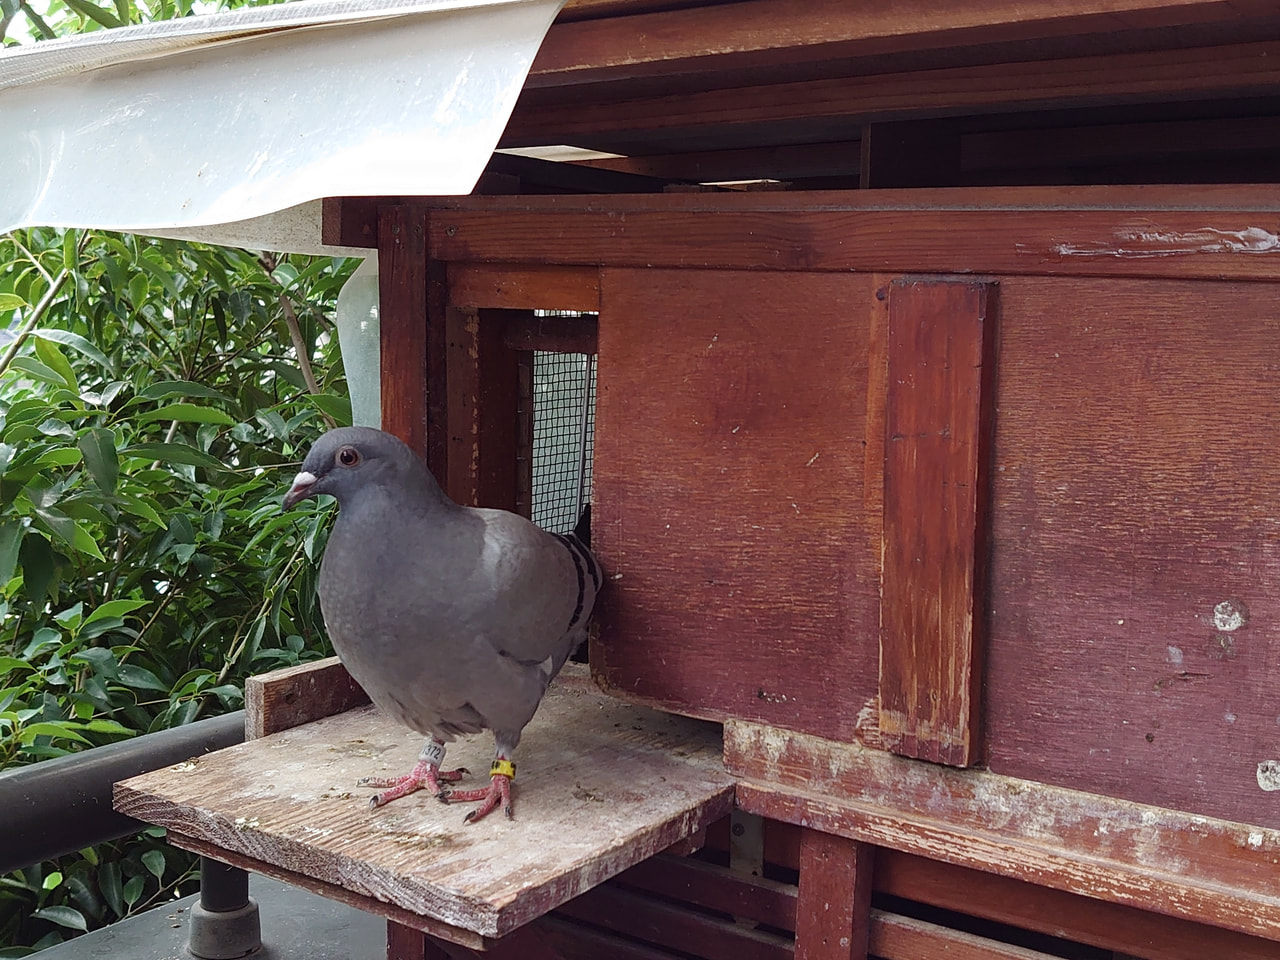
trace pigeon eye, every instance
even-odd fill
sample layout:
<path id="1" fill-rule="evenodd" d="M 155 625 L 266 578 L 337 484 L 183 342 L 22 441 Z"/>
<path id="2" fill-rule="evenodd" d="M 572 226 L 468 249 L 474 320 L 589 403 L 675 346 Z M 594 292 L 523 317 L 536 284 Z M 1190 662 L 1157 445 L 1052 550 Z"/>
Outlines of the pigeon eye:
<path id="1" fill-rule="evenodd" d="M 337 459 L 340 464 L 346 467 L 353 467 L 359 463 L 361 458 L 359 453 L 354 447 L 344 447 L 338 452 Z"/>

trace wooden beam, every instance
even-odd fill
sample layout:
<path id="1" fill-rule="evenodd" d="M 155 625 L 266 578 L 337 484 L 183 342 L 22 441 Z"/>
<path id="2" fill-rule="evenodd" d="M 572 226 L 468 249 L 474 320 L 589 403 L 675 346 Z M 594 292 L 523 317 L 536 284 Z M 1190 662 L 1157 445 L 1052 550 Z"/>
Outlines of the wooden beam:
<path id="1" fill-rule="evenodd" d="M 500 142 L 503 148 L 565 143 L 606 150 L 613 142 L 699 136 L 724 143 L 735 129 L 749 130 L 804 121 L 803 139 L 814 139 L 819 130 L 835 139 L 864 123 L 1055 107 L 1151 102 L 1172 99 L 1271 95 L 1280 83 L 1280 42 L 1262 42 L 1045 60 L 1026 60 L 893 73 L 875 73 L 763 84 L 753 83 L 641 95 L 625 91 L 583 102 L 583 98 L 562 96 L 555 90 L 530 90 L 518 104 Z"/>
<path id="2" fill-rule="evenodd" d="M 878 0 L 851 5 L 841 0 L 751 0 L 729 4 L 663 4 L 663 10 L 645 10 L 656 4 L 600 0 L 572 0 L 548 34 L 532 66 L 527 86 L 533 88 L 647 77 L 658 73 L 683 74 L 797 64 L 1020 41 L 1073 37 L 1107 37 L 1117 33 L 1175 27 L 1232 25 L 1239 37 L 1249 38 L 1250 19 L 1266 13 L 1265 5 L 1199 0 L 1086 0 L 1050 5 L 1030 5 L 1014 0 L 958 0 L 942 5 L 924 0 Z"/>
<path id="3" fill-rule="evenodd" d="M 246 739 L 258 738 L 367 704 L 370 699 L 335 656 L 322 660 L 281 669 L 246 679 L 245 685 Z"/>
<path id="4" fill-rule="evenodd" d="M 889 287 L 888 392 L 885 406 L 884 535 L 881 606 L 879 710 L 882 743 L 902 755 L 967 767 L 977 757 L 983 640 L 984 581 L 989 447 L 992 430 L 994 349 L 993 285 L 968 280 L 898 280 Z"/>
<path id="5" fill-rule="evenodd" d="M 960 770 L 911 760 L 849 744 L 740 721 L 725 724 L 725 767 L 738 778 L 736 801 L 743 810 L 855 840 L 1103 900 L 1280 941 L 1280 901 L 1273 882 L 1276 857 L 1280 857 L 1280 830 L 1244 825 L 975 770 Z"/>
<path id="6" fill-rule="evenodd" d="M 866 960 L 871 927 L 870 914 L 874 857 L 874 848 L 842 837 L 807 829 L 801 833 L 799 885 L 796 925 L 795 960 Z"/>
<path id="7" fill-rule="evenodd" d="M 552 267 L 481 263 L 450 263 L 448 267 L 448 288 L 450 305 L 465 308 L 483 308 L 599 312 L 599 270 L 593 267 Z"/>

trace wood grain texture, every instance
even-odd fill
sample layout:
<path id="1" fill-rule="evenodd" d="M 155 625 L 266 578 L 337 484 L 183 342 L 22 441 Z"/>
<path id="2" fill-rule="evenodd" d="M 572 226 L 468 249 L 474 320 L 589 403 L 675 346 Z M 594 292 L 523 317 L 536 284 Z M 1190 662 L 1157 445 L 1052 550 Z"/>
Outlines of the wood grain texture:
<path id="1" fill-rule="evenodd" d="M 599 307 L 599 290 L 598 271 L 591 267 L 559 267 L 498 265 L 481 263 L 450 263 L 448 267 L 448 292 L 450 305 L 460 307 L 598 312 Z"/>
<path id="2" fill-rule="evenodd" d="M 1274 207 L 1247 211 L 1100 209 L 1031 210 L 1014 203 L 1017 193 L 994 191 L 989 197 L 1004 196 L 1007 208 L 980 208 L 982 195 L 969 197 L 970 209 L 897 208 L 893 200 L 877 202 L 876 191 L 838 193 L 839 207 L 824 206 L 783 193 L 764 203 L 704 194 L 672 195 L 664 200 L 693 196 L 701 199 L 692 203 L 619 204 L 616 210 L 578 204 L 522 204 L 504 209 L 474 205 L 442 211 L 432 219 L 431 254 L 446 260 L 514 261 L 541 264 L 795 271 L 859 271 L 910 274 L 1071 275 L 1270 279 L 1280 270 L 1280 241 Z M 860 205 L 846 198 L 860 194 L 873 196 Z M 945 193 L 954 204 L 965 191 Z M 1115 190 L 1114 198 L 1143 196 Z"/>
<path id="3" fill-rule="evenodd" d="M 884 537 L 880 623 L 879 718 L 882 743 L 896 753 L 961 766 L 970 765 L 979 748 L 985 593 L 987 496 L 994 365 L 993 285 L 972 281 L 909 279 L 889 285 L 888 390 L 885 402 Z"/>
<path id="4" fill-rule="evenodd" d="M 590 651 L 598 679 L 622 696 L 692 715 L 751 717 L 847 739 L 856 737 L 863 708 L 875 695 L 879 536 L 868 538 L 864 500 L 867 358 L 874 278 L 862 276 L 608 270 L 603 272 L 592 542 L 611 581 L 600 606 L 601 635 Z"/>
<path id="5" fill-rule="evenodd" d="M 738 778 L 738 806 L 750 812 L 869 843 L 1099 899 L 1280 940 L 1280 894 L 1273 879 L 1280 859 L 1280 832 L 974 770 L 959 770 L 753 723 L 731 721 L 725 725 L 725 767 Z"/>
<path id="6" fill-rule="evenodd" d="M 513 349 L 519 350 L 593 354 L 598 353 L 598 327 L 595 315 L 571 316 L 538 316 L 529 311 L 512 311 L 507 313 L 502 336 L 505 344 Z"/>
<path id="7" fill-rule="evenodd" d="M 870 915 L 875 848 L 839 836 L 806 829 L 801 833 L 795 952 L 796 960 L 866 960 L 871 927 Z"/>
<path id="8" fill-rule="evenodd" d="M 987 695 L 990 766 L 997 772 L 1246 823 L 1280 828 L 1280 795 L 1268 772 L 1278 768 L 1276 666 L 1280 661 L 1280 538 L 1277 526 L 1280 485 L 1273 425 L 1280 417 L 1280 353 L 1273 284 L 1130 281 L 1124 284 L 1027 278 L 1002 283 L 1000 367 L 993 486 L 992 610 Z"/>
<path id="9" fill-rule="evenodd" d="M 870 953 L 880 960 L 1056 960 L 1052 955 L 989 939 L 909 917 L 873 911 L 870 944 Z"/>
<path id="10" fill-rule="evenodd" d="M 428 329 L 429 267 L 427 256 L 427 211 L 420 205 L 387 204 L 378 206 L 378 224 L 382 428 L 400 438 L 420 454 L 428 454 L 428 391 L 434 380 L 443 383 L 431 368 L 437 353 Z M 434 467 L 444 464 L 438 450 Z"/>
<path id="11" fill-rule="evenodd" d="M 631 889 L 676 899 L 685 904 L 738 918 L 744 918 L 774 929 L 795 931 L 797 890 L 794 885 L 735 872 L 728 868 L 691 858 L 662 854 L 636 865 L 618 876 L 612 883 Z"/>
<path id="12" fill-rule="evenodd" d="M 474 826 L 462 822 L 465 809 L 441 804 L 422 793 L 370 812 L 365 791 L 354 788 L 358 776 L 398 774 L 412 767 L 422 739 L 366 707 L 117 784 L 115 796 L 118 809 L 226 851 L 225 861 L 237 855 L 292 871 L 483 937 L 500 937 L 725 815 L 732 804 L 733 782 L 722 770 L 718 732 L 708 725 L 629 706 L 600 694 L 582 671 L 571 664 L 552 688 L 522 739 L 515 821 L 490 818 Z M 449 761 L 476 771 L 487 770 L 493 744 L 486 734 L 451 745 Z"/>
<path id="13" fill-rule="evenodd" d="M 254 739 L 307 723 L 369 703 L 369 698 L 335 656 L 323 660 L 286 668 L 248 678 L 245 683 L 246 739 Z"/>

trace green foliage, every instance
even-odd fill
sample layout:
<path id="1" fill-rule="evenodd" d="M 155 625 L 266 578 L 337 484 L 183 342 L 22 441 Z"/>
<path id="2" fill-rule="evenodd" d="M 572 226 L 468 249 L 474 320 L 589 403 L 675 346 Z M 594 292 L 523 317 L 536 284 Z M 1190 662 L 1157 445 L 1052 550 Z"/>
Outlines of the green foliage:
<path id="1" fill-rule="evenodd" d="M 0 767 L 24 764 L 240 707 L 244 676 L 322 656 L 328 651 L 315 594 L 316 560 L 324 547 L 326 512 L 313 507 L 282 513 L 279 499 L 300 455 L 333 415 L 349 417 L 335 337 L 326 316 L 354 263 L 326 258 L 284 258 L 114 234 L 32 229 L 0 239 L 0 323 L 15 337 L 0 360 Z M 146 835 L 0 878 L 0 947 L 41 946 L 130 913 L 185 888 L 191 859 Z M 321 394 L 308 393 L 288 324 L 314 364 Z"/>

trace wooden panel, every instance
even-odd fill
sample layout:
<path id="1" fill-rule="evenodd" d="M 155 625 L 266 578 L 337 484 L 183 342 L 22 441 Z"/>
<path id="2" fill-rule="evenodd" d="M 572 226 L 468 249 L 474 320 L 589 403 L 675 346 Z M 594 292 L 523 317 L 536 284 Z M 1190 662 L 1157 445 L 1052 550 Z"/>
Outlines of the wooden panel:
<path id="1" fill-rule="evenodd" d="M 246 739 L 255 739 L 366 704 L 370 699 L 335 656 L 323 660 L 282 669 L 246 679 L 245 686 Z"/>
<path id="2" fill-rule="evenodd" d="M 872 919 L 870 950 L 878 960 L 1057 960 L 1051 955 L 992 940 L 912 918 L 874 911 Z"/>
<path id="3" fill-rule="evenodd" d="M 536 316 L 529 312 L 513 312 L 507 314 L 503 334 L 503 342 L 513 349 L 531 351 L 535 350 L 568 353 L 596 354 L 598 350 L 598 328 L 595 316 Z"/>
<path id="4" fill-rule="evenodd" d="M 718 731 L 710 725 L 634 707 L 599 694 L 582 669 L 569 664 L 551 688 L 521 741 L 515 820 L 494 817 L 477 824 L 464 824 L 464 811 L 421 793 L 370 812 L 366 790 L 354 788 L 358 776 L 402 774 L 414 765 L 422 738 L 369 708 L 352 711 L 116 784 L 116 808 L 224 850 L 229 863 L 238 855 L 283 868 L 483 937 L 500 937 L 727 814 L 733 802 L 733 781 L 722 770 Z M 475 771 L 487 770 L 493 743 L 487 733 L 451 744 L 448 761 Z"/>
<path id="5" fill-rule="evenodd" d="M 448 405 L 448 472 L 445 490 L 455 501 L 466 505 L 515 510 L 520 499 L 517 455 L 520 399 L 519 355 L 503 343 L 506 324 L 502 312 L 450 309 L 446 313 Z"/>
<path id="6" fill-rule="evenodd" d="M 593 267 L 550 267 L 501 265 L 480 263 L 456 263 L 448 266 L 448 284 L 450 304 L 459 307 L 559 310 L 597 312 L 599 308 L 599 291 L 598 270 Z"/>
<path id="7" fill-rule="evenodd" d="M 730 772 L 744 779 L 737 784 L 737 805 L 749 812 L 870 843 L 1092 897 L 1280 940 L 1280 898 L 1273 879 L 1280 856 L 1280 831 L 1219 820 L 973 770 L 959 770 L 788 731 L 733 720 L 725 725 L 725 763 Z"/>
<path id="8" fill-rule="evenodd" d="M 874 848 L 841 837 L 805 829 L 801 835 L 799 885 L 796 924 L 796 960 L 866 960 L 869 939 Z"/>
<path id="9" fill-rule="evenodd" d="M 899 754 L 962 766 L 972 763 L 978 748 L 982 651 L 986 516 L 994 335 L 992 285 L 968 281 L 904 280 L 889 286 L 888 391 L 885 403 L 884 536 L 880 646 L 880 728 L 883 745 Z"/>
<path id="10" fill-rule="evenodd" d="M 1280 353 L 1274 285 L 1259 284 L 1012 279 L 1002 285 L 999 407 L 993 493 L 992 610 L 987 698 L 990 766 L 994 771 L 1237 821 L 1280 828 L 1280 791 L 1269 772 L 1280 766 L 1276 682 L 1280 651 L 1280 544 L 1276 521 L 1280 492 L 1273 425 L 1280 420 Z"/>
<path id="11" fill-rule="evenodd" d="M 795 931 L 797 887 L 760 877 L 738 874 L 727 868 L 690 858 L 664 854 L 638 864 L 622 874 L 613 882 L 630 888 L 677 899 L 682 903 L 753 921 L 774 929 Z"/>
<path id="12" fill-rule="evenodd" d="M 662 199 L 695 196 L 695 202 L 633 205 L 611 197 L 609 210 L 529 203 L 506 209 L 474 205 L 442 211 L 432 219 L 431 251 L 445 260 L 505 260 L 549 264 L 608 264 L 613 266 L 912 273 L 1036 274 L 1270 279 L 1280 272 L 1280 235 L 1275 231 L 1275 209 L 1225 211 L 1147 210 L 1042 210 L 1034 215 L 1015 204 L 1019 193 L 1009 189 L 963 198 L 965 191 L 937 191 L 951 203 L 967 202 L 972 209 L 925 209 L 873 204 L 878 190 L 834 194 L 839 203 L 812 210 L 787 193 L 726 198 L 707 194 L 673 195 Z M 1029 197 L 1111 196 L 1121 201 L 1143 197 L 1143 192 L 1047 193 L 1032 190 Z M 1006 208 L 975 209 L 985 198 Z"/>
<path id="13" fill-rule="evenodd" d="M 867 276 L 610 270 L 602 274 L 593 541 L 611 582 L 601 606 L 601 635 L 591 648 L 591 663 L 605 686 L 624 696 L 693 715 L 752 717 L 849 740 L 855 736 L 861 711 L 874 699 L 880 536 L 877 490 L 866 488 L 867 362 L 875 279 Z M 863 721 L 874 728 L 874 710 Z"/>

